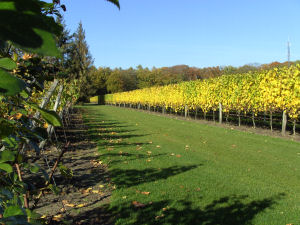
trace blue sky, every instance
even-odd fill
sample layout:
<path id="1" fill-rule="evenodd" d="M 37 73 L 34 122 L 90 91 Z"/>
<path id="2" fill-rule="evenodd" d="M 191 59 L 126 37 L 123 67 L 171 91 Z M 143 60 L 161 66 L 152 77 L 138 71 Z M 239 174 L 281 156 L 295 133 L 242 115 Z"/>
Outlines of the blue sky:
<path id="1" fill-rule="evenodd" d="M 110 3 L 104 0 L 63 0 L 67 7 L 65 18 L 68 29 L 75 31 L 79 21 L 82 21 L 91 53 L 95 60 L 95 66 L 120 67 L 124 68 L 135 67 L 140 64 L 149 67 L 158 67 L 182 64 L 199 67 L 234 65 L 239 66 L 250 63 L 269 63 L 275 61 L 287 61 L 287 41 L 289 36 L 291 43 L 291 60 L 300 59 L 300 0 L 294 0 L 120 0 L 121 7 L 120 11 Z"/>

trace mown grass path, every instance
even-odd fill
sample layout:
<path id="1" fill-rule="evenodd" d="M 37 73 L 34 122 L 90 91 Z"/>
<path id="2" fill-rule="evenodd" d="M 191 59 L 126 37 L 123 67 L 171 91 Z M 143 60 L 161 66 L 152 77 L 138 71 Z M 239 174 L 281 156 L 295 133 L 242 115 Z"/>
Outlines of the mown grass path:
<path id="1" fill-rule="evenodd" d="M 223 128 L 200 124 L 189 121 L 184 121 L 127 109 L 108 106 L 85 106 L 85 120 L 90 129 L 90 135 L 98 143 L 101 161 L 107 165 L 115 189 L 112 195 L 109 211 L 116 217 L 116 224 L 174 224 L 239 225 L 246 224 L 273 225 L 300 224 L 300 143 L 296 142 Z"/>

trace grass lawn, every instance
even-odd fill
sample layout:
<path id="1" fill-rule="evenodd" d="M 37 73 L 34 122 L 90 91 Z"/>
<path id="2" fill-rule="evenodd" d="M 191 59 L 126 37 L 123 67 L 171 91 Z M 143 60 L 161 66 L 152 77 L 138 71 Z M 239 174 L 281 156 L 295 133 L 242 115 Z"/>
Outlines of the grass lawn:
<path id="1" fill-rule="evenodd" d="M 90 128 L 91 138 L 98 143 L 101 162 L 108 164 L 109 172 L 115 189 L 112 194 L 110 212 L 116 216 L 116 224 L 171 224 L 240 225 L 244 224 L 273 225 L 300 224 L 300 143 L 282 139 L 258 135 L 234 130 L 195 123 L 191 121 L 184 121 L 127 109 L 108 106 L 84 106 L 86 123 Z"/>

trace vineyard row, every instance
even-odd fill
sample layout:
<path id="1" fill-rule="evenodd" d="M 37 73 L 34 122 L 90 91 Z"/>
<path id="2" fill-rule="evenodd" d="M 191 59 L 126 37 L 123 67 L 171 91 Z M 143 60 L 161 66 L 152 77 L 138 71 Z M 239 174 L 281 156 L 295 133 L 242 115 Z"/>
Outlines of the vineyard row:
<path id="1" fill-rule="evenodd" d="M 218 112 L 222 122 L 222 114 L 226 117 L 233 112 L 237 114 L 240 124 L 240 118 L 242 115 L 251 114 L 253 122 L 255 124 L 255 117 L 259 114 L 268 114 L 270 117 L 270 124 L 272 130 L 272 118 L 274 113 L 282 112 L 282 132 L 284 135 L 288 118 L 292 121 L 294 133 L 296 128 L 296 122 L 298 121 L 300 113 L 300 64 L 295 66 L 278 68 L 266 71 L 252 72 L 236 75 L 226 75 L 216 78 L 186 82 L 142 89 L 126 92 L 105 95 L 105 102 L 109 104 L 129 104 L 138 106 L 143 104 L 149 107 L 159 107 L 173 110 L 174 112 L 191 110 L 195 111 L 200 110 L 204 113 L 204 118 L 208 112 Z"/>

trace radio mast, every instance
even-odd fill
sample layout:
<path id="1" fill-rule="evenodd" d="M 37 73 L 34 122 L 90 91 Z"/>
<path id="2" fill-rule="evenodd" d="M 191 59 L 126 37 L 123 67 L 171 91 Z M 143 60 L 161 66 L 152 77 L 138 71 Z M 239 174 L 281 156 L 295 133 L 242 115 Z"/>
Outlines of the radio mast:
<path id="1" fill-rule="evenodd" d="M 290 65 L 290 41 L 288 37 L 287 48 L 287 52 L 288 64 L 288 68 Z"/>

